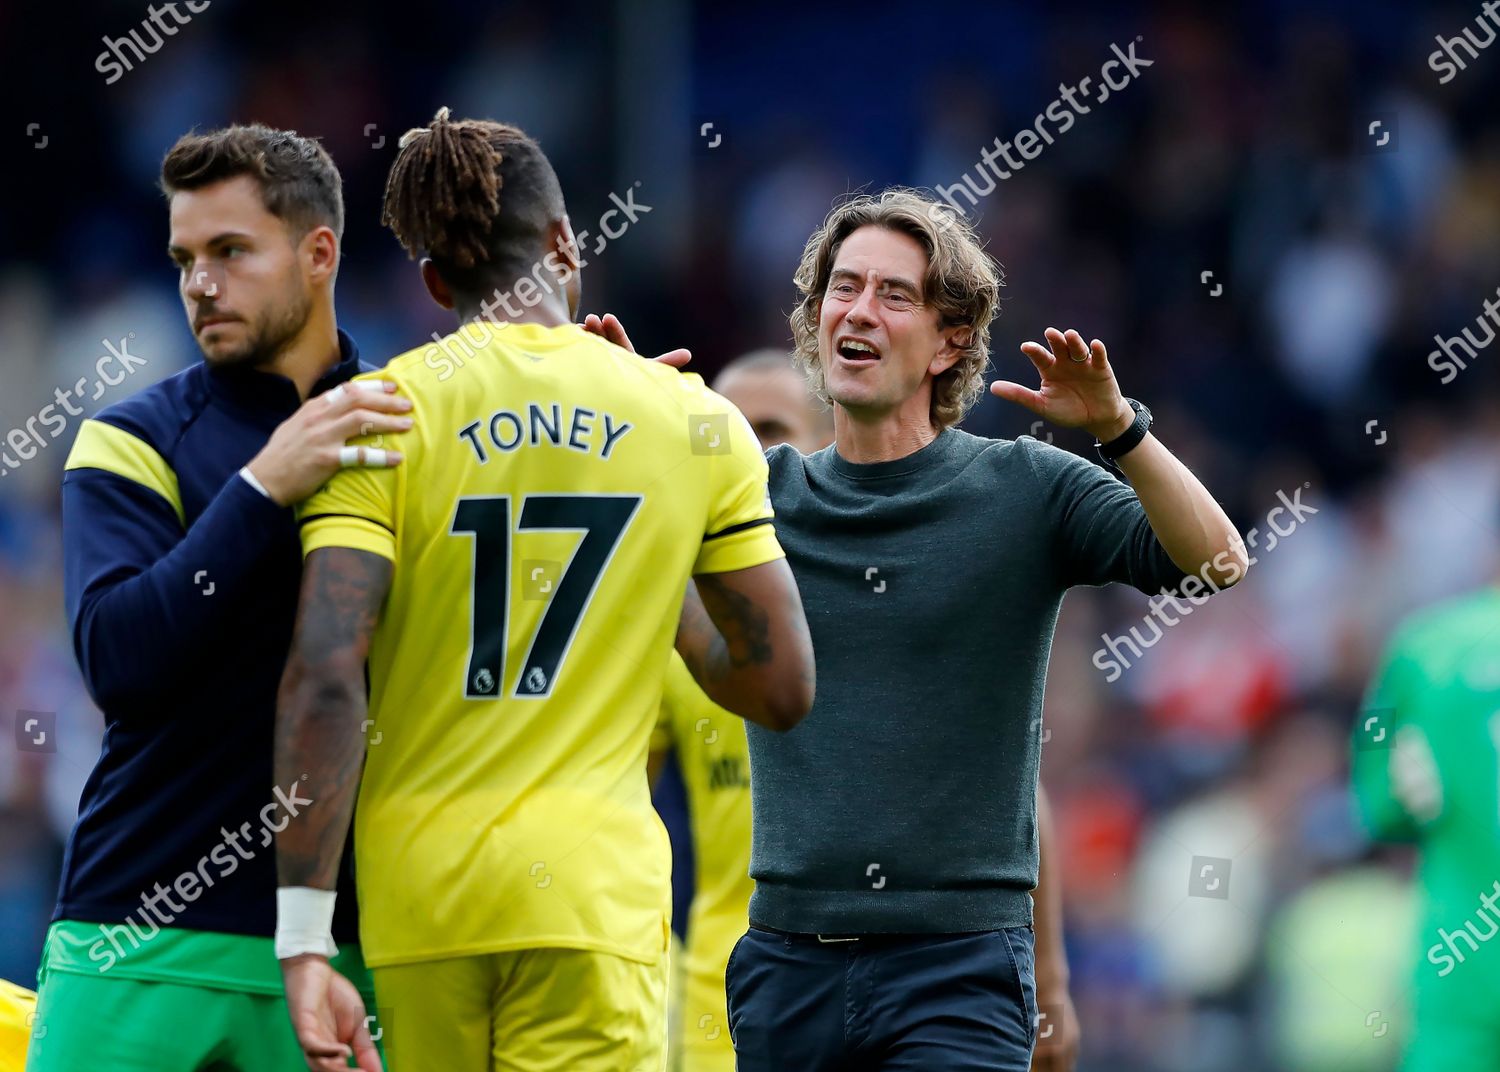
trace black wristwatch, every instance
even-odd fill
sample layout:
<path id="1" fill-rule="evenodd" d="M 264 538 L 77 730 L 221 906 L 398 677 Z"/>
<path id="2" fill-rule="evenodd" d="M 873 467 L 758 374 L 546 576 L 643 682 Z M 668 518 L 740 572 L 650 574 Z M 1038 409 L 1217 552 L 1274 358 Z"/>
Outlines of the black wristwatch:
<path id="1" fill-rule="evenodd" d="M 1106 467 L 1116 472 L 1121 472 L 1115 460 L 1134 448 L 1142 441 L 1153 423 L 1152 413 L 1145 405 L 1135 399 L 1126 398 L 1127 402 L 1135 412 L 1135 420 L 1126 431 L 1107 443 L 1102 443 L 1096 439 L 1094 446 Z"/>

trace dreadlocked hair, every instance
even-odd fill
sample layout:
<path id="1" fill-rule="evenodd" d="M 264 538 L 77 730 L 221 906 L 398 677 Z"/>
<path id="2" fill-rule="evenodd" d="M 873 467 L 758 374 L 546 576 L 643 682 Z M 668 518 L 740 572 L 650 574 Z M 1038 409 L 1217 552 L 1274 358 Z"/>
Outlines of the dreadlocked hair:
<path id="1" fill-rule="evenodd" d="M 497 275 L 518 270 L 522 273 L 538 256 L 548 227 L 566 214 L 559 182 L 541 147 L 518 127 L 489 120 L 451 120 L 449 107 L 439 108 L 429 126 L 410 129 L 403 136 L 385 188 L 382 219 L 411 257 L 428 256 L 449 286 L 459 293 L 476 294 Z"/>

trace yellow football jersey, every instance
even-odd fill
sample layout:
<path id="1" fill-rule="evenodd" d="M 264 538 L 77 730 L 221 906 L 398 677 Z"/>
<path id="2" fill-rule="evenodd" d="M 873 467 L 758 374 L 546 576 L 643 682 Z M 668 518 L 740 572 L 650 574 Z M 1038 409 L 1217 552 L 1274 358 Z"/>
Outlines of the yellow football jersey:
<path id="1" fill-rule="evenodd" d="M 36 993 L 0 979 L 0 1072 L 22 1072 L 25 1066 L 30 1037 L 35 1029 L 33 1025 L 37 1000 Z"/>
<path id="2" fill-rule="evenodd" d="M 733 1048 L 729 1040 L 724 979 L 729 955 L 748 925 L 748 904 L 755 884 L 748 874 L 751 845 L 751 813 L 748 740 L 743 720 L 712 701 L 697 684 L 679 654 L 672 652 L 664 686 L 661 715 L 651 746 L 658 751 L 673 746 L 686 786 L 695 862 L 695 888 L 687 924 L 681 1013 L 674 1042 L 684 1055 L 684 1072 L 697 1068 L 692 1051 L 716 1050 L 732 1062 Z"/>
<path id="3" fill-rule="evenodd" d="M 373 377 L 394 380 L 413 404 L 414 430 L 363 442 L 403 451 L 405 462 L 394 469 L 345 469 L 302 507 L 304 552 L 337 545 L 371 551 L 394 561 L 393 583 L 369 654 L 370 704 L 366 762 L 354 821 L 364 959 L 371 967 L 520 948 L 587 948 L 651 963 L 665 953 L 668 939 L 670 851 L 646 785 L 645 760 L 689 574 L 735 571 L 784 557 L 774 535 L 765 461 L 744 416 L 695 377 L 632 355 L 577 327 L 473 323 L 436 344 L 400 356 Z"/>

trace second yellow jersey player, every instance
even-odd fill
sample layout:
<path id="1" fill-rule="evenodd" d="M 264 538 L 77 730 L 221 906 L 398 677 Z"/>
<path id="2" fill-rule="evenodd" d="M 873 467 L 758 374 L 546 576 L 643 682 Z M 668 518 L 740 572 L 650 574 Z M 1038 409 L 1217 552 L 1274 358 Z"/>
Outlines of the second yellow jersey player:
<path id="1" fill-rule="evenodd" d="M 26 1063 L 29 1039 L 40 1030 L 34 1026 L 37 1000 L 35 993 L 4 980 L 0 980 L 0 1072 L 22 1072 Z"/>
<path id="2" fill-rule="evenodd" d="M 619 994 L 640 992 L 639 1015 L 620 1018 L 618 1033 L 662 1035 L 670 897 L 670 845 L 646 789 L 646 755 L 688 575 L 747 569 L 779 558 L 760 447 L 738 411 L 695 377 L 640 359 L 573 326 L 481 323 L 466 324 L 441 344 L 399 357 L 380 373 L 412 400 L 416 429 L 385 443 L 406 455 L 397 469 L 346 469 L 302 507 L 304 551 L 345 546 L 384 556 L 394 563 L 392 586 L 370 651 L 368 749 L 354 825 L 363 950 L 373 973 L 394 1066 L 456 1068 L 500 1041 L 509 1004 L 491 998 L 504 983 L 515 1002 L 552 1004 L 553 1039 L 511 1039 L 509 1067 L 525 1068 L 529 1046 L 552 1067 L 596 1067 L 558 1048 L 569 1022 L 592 1023 L 621 1004 Z"/>
<path id="3" fill-rule="evenodd" d="M 713 702 L 696 683 L 682 659 L 673 652 L 664 685 L 660 720 L 652 740 L 652 752 L 674 751 L 685 784 L 695 861 L 694 894 L 688 917 L 684 953 L 679 968 L 683 982 L 673 1043 L 674 1065 L 680 1072 L 733 1072 L 736 1063 L 726 1013 L 725 968 L 731 950 L 748 926 L 748 903 L 755 884 L 749 876 L 751 821 L 748 742 L 743 720 Z"/>
<path id="4" fill-rule="evenodd" d="M 749 874 L 751 831 L 748 742 L 743 721 L 707 697 L 675 652 L 664 685 L 660 720 L 652 742 L 653 761 L 664 762 L 673 755 L 684 779 L 695 862 L 694 895 L 686 926 L 686 942 L 674 965 L 673 1072 L 733 1072 L 735 1056 L 727 1025 L 725 975 L 729 955 L 748 926 L 748 904 L 755 885 Z M 761 349 L 734 359 L 718 375 L 713 388 L 737 405 L 766 449 L 783 441 L 808 454 L 833 442 L 833 412 L 818 404 L 785 352 Z"/>

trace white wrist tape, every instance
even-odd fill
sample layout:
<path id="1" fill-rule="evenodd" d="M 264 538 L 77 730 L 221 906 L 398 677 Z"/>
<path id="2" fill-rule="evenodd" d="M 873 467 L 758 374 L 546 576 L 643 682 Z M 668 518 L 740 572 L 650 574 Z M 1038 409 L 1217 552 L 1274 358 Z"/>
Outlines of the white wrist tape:
<path id="1" fill-rule="evenodd" d="M 272 498 L 268 491 L 246 466 L 239 471 L 239 475 L 255 490 L 268 499 Z"/>
<path id="2" fill-rule="evenodd" d="M 278 960 L 308 953 L 319 954 L 331 958 L 337 954 L 337 948 L 331 934 L 336 895 L 335 891 L 303 887 L 282 887 L 277 889 L 277 920 L 275 936 L 275 953 Z"/>

